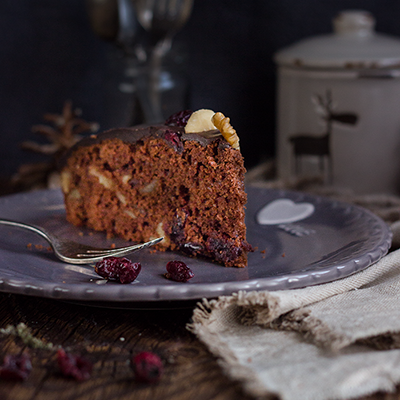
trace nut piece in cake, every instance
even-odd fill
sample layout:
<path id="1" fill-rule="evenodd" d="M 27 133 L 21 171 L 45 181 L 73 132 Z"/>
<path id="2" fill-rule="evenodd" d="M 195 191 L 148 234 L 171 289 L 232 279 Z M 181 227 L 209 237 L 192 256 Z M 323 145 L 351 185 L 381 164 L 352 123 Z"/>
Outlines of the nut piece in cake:
<path id="1" fill-rule="evenodd" d="M 191 114 L 190 118 L 189 118 L 185 127 L 185 133 L 198 133 L 215 130 L 219 130 L 227 142 L 235 149 L 240 150 L 239 142 L 239 138 L 235 130 L 230 123 L 230 118 L 224 116 L 224 114 L 220 112 L 215 113 L 214 111 L 207 109 L 201 109 Z"/>
<path id="2" fill-rule="evenodd" d="M 216 128 L 221 132 L 223 136 L 234 149 L 240 150 L 239 143 L 239 138 L 235 130 L 230 123 L 230 118 L 224 116 L 221 112 L 216 112 L 212 117 L 212 121 Z"/>
<path id="3" fill-rule="evenodd" d="M 187 122 L 185 129 L 185 133 L 196 133 L 213 130 L 217 129 L 213 123 L 212 118 L 215 113 L 214 111 L 207 109 L 200 109 L 200 110 L 193 112 Z"/>

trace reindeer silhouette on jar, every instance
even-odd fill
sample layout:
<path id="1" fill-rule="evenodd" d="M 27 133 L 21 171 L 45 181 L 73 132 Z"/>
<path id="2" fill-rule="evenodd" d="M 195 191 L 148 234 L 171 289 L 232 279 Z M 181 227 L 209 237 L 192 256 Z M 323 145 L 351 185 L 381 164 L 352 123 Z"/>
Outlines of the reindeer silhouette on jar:
<path id="1" fill-rule="evenodd" d="M 288 139 L 292 146 L 294 161 L 294 168 L 296 176 L 302 174 L 302 158 L 305 156 L 318 156 L 319 171 L 322 175 L 326 174 L 328 183 L 332 183 L 333 177 L 333 164 L 331 150 L 331 136 L 334 122 L 347 125 L 356 125 L 358 120 L 358 115 L 351 112 L 334 112 L 335 106 L 332 97 L 331 90 L 327 89 L 325 97 L 319 94 L 315 94 L 311 99 L 316 109 L 316 113 L 322 117 L 326 124 L 324 133 L 317 136 L 311 133 L 298 133 L 291 136 Z"/>

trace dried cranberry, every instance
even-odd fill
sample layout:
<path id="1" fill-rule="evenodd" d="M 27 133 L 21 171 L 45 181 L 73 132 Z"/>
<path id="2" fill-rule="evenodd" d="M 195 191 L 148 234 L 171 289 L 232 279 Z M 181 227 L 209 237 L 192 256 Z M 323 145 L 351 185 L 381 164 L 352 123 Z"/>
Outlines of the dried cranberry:
<path id="1" fill-rule="evenodd" d="M 92 365 L 89 361 L 78 355 L 73 355 L 66 353 L 63 349 L 59 349 L 57 353 L 57 357 L 58 365 L 62 374 L 65 376 L 70 377 L 78 381 L 83 381 L 89 379 L 92 371 Z"/>
<path id="2" fill-rule="evenodd" d="M 171 228 L 170 238 L 173 242 L 179 246 L 184 242 L 186 237 L 184 229 L 189 214 L 188 213 L 184 208 L 182 208 L 175 213 L 174 219 Z M 182 192 L 181 188 L 180 190 L 180 194 Z"/>
<path id="3" fill-rule="evenodd" d="M 122 257 L 108 257 L 96 263 L 95 268 L 95 272 L 99 275 L 107 279 L 118 280 L 122 283 L 130 283 L 134 281 L 140 273 L 141 269 L 141 265 L 139 262 L 135 263 L 126 258 Z"/>
<path id="4" fill-rule="evenodd" d="M 194 273 L 191 270 L 184 262 L 178 261 L 169 261 L 166 266 L 167 272 L 165 275 L 167 278 L 178 282 L 186 282 L 190 279 L 194 277 Z"/>
<path id="5" fill-rule="evenodd" d="M 22 381 L 27 379 L 32 369 L 32 365 L 30 359 L 30 357 L 26 354 L 22 354 L 20 355 L 7 355 L 5 356 L 3 365 L 0 368 L 0 378 L 7 380 L 15 380 Z"/>
<path id="6" fill-rule="evenodd" d="M 136 380 L 141 382 L 152 383 L 159 381 L 163 373 L 163 365 L 161 360 L 159 356 L 153 353 L 149 352 L 142 352 L 131 358 L 131 366 L 134 372 Z"/>
<path id="7" fill-rule="evenodd" d="M 216 261 L 221 262 L 235 261 L 244 252 L 241 248 L 235 245 L 233 241 L 228 239 L 227 240 L 212 238 L 214 237 L 209 237 L 206 243 L 206 247 L 207 251 L 214 255 Z"/>
<path id="8" fill-rule="evenodd" d="M 180 136 L 178 133 L 171 130 L 167 129 L 164 134 L 164 138 L 178 153 L 182 153 L 184 149 Z"/>
<path id="9" fill-rule="evenodd" d="M 194 111 L 188 110 L 184 110 L 173 114 L 165 121 L 165 125 L 171 126 L 175 126 L 184 127 L 187 123 L 188 120 L 193 112 Z"/>

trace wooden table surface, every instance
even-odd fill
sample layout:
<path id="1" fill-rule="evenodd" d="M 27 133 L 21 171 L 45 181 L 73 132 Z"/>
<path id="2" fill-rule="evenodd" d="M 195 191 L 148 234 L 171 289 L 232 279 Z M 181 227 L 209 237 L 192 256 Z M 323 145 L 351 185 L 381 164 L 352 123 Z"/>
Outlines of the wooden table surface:
<path id="1" fill-rule="evenodd" d="M 59 373 L 54 350 L 35 349 L 25 345 L 19 337 L 0 333 L 0 357 L 25 351 L 31 355 L 33 368 L 29 378 L 23 382 L 0 381 L 0 400 L 92 400 L 103 399 L 107 400 L 176 399 L 204 400 L 208 399 L 225 400 L 248 400 L 253 399 L 243 393 L 239 384 L 231 381 L 224 376 L 214 357 L 200 341 L 186 329 L 186 324 L 190 321 L 194 304 L 188 304 L 190 308 L 153 310 L 111 309 L 76 304 L 50 299 L 45 299 L 4 293 L 0 293 L 0 329 L 10 325 L 26 324 L 36 338 L 85 356 L 92 361 L 94 366 L 91 379 L 84 382 L 78 382 L 64 377 Z M 160 383 L 154 384 L 135 383 L 129 364 L 131 355 L 143 350 L 155 352 L 160 355 L 166 367 Z M 400 399 L 400 389 L 397 394 L 377 394 L 362 399 Z"/>

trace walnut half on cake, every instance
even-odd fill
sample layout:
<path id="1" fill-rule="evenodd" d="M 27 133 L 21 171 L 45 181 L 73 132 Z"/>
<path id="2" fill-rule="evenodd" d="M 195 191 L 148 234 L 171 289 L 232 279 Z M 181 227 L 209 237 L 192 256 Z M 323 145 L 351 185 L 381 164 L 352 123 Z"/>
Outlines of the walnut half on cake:
<path id="1" fill-rule="evenodd" d="M 72 148 L 65 161 L 61 176 L 68 221 L 78 226 L 84 226 L 137 242 L 143 242 L 159 236 L 166 237 L 158 246 L 159 250 L 177 250 L 193 256 L 204 256 L 226 266 L 243 267 L 247 265 L 247 255 L 251 248 L 246 239 L 245 212 L 246 194 L 244 188 L 245 168 L 240 150 L 229 144 L 235 134 L 234 143 L 238 144 L 237 135 L 226 119 L 218 131 L 212 121 L 204 127 L 205 111 L 213 118 L 214 113 L 206 109 L 194 113 L 182 112 L 171 117 L 165 125 L 145 126 L 114 129 L 83 139 Z M 184 132 L 187 124 L 190 128 L 191 133 Z M 229 131 L 226 139 L 224 129 Z"/>

